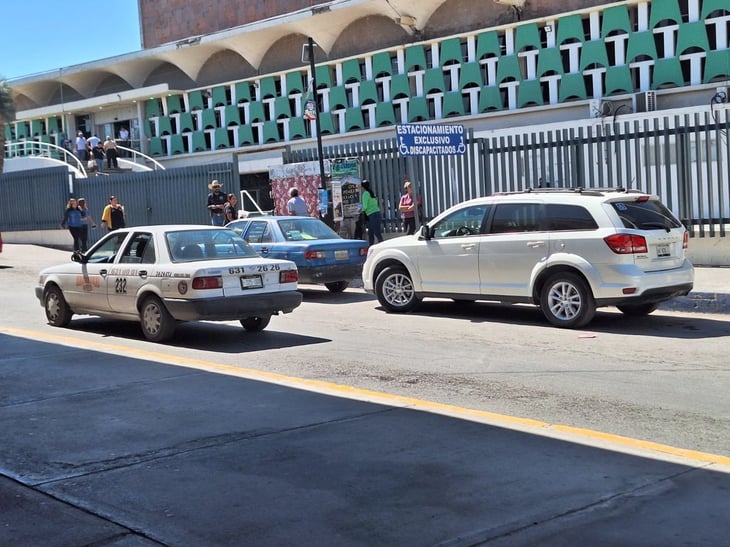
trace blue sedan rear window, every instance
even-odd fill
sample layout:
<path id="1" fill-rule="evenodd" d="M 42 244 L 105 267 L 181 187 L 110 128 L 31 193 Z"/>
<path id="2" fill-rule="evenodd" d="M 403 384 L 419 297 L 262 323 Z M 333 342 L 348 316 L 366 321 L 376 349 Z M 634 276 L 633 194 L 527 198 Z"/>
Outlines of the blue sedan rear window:
<path id="1" fill-rule="evenodd" d="M 340 236 L 320 220 L 316 219 L 300 219 L 282 220 L 278 221 L 279 226 L 284 237 L 288 241 L 317 240 L 340 239 Z"/>

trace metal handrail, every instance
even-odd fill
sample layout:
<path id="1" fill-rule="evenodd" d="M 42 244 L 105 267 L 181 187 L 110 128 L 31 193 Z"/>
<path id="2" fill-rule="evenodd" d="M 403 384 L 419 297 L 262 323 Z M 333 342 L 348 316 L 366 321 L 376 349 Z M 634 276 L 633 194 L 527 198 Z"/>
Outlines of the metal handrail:
<path id="1" fill-rule="evenodd" d="M 137 155 L 145 161 L 153 164 L 155 168 L 154 170 L 165 170 L 165 167 L 153 158 L 134 149 L 122 146 L 118 144 L 116 146 L 117 151 L 122 150 L 133 155 L 131 161 L 138 164 Z M 125 159 L 124 157 L 119 159 Z"/>
<path id="2" fill-rule="evenodd" d="M 271 213 L 270 211 L 266 212 L 260 208 L 260 207 L 251 194 L 246 190 L 240 190 L 240 196 L 241 205 L 245 212 L 245 202 L 244 197 L 247 197 L 251 203 L 255 206 L 261 216 L 265 216 Z"/>
<path id="3" fill-rule="evenodd" d="M 84 164 L 71 152 L 63 147 L 37 140 L 25 140 L 27 141 L 9 142 L 5 142 L 6 154 L 6 158 L 30 156 L 40 156 L 52 158 L 49 152 L 53 150 L 60 152 L 63 158 L 63 162 L 71 166 L 81 172 L 84 177 L 88 177 Z M 18 151 L 22 149 L 22 154 Z M 36 149 L 39 153 L 35 154 Z M 43 154 L 44 149 L 47 153 Z"/>

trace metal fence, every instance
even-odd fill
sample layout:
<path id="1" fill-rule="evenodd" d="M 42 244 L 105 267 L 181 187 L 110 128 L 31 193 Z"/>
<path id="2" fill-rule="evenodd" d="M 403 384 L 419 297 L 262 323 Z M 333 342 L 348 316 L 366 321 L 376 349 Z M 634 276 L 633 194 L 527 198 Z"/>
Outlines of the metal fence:
<path id="1" fill-rule="evenodd" d="M 396 209 L 405 176 L 415 183 L 424 205 L 424 216 L 428 219 L 448 207 L 461 201 L 498 192 L 518 191 L 536 187 L 632 188 L 658 195 L 685 224 L 694 236 L 725 237 L 730 218 L 730 142 L 728 138 L 728 109 L 671 115 L 635 117 L 619 121 L 610 117 L 540 131 L 522 132 L 507 130 L 484 136 L 468 135 L 466 155 L 407 158 L 398 156 L 396 138 L 324 148 L 324 158 L 357 157 L 362 161 L 364 177 L 370 179 L 383 207 L 385 231 L 400 231 Z M 316 160 L 316 149 L 290 152 L 284 156 L 285 163 Z"/>
<path id="2" fill-rule="evenodd" d="M 146 172 L 134 172 L 86 178 L 75 178 L 65 167 L 49 168 L 9 173 L 0 176 L 0 230 L 5 232 L 58 229 L 69 197 L 85 197 L 92 217 L 98 223 L 111 195 L 115 195 L 124 206 L 128 225 L 191 224 L 210 224 L 210 218 L 207 208 L 208 183 L 215 178 L 224 185 L 224 190 L 238 193 L 239 179 L 236 163 L 220 163 Z M 101 235 L 100 231 L 91 231 L 90 244 Z"/>
<path id="3" fill-rule="evenodd" d="M 327 147 L 323 148 L 326 159 L 353 157 L 361 159 L 363 177 L 370 179 L 382 205 L 385 232 L 402 231 L 397 207 L 406 177 L 413 182 L 423 201 L 423 212 L 426 219 L 463 200 L 499 192 L 523 190 L 532 187 L 625 187 L 657 194 L 690 230 L 693 237 L 725 237 L 730 219 L 730 142 L 728 138 L 728 108 L 711 109 L 674 115 L 629 116 L 619 121 L 610 117 L 521 133 L 511 130 L 478 135 L 468 132 L 465 155 L 407 158 L 399 156 L 395 138 Z M 125 205 L 129 225 L 209 222 L 205 205 L 210 179 L 219 179 L 227 192 L 240 190 L 237 162 L 76 179 L 63 167 L 0 174 L 0 231 L 57 229 L 68 196 L 85 197 L 97 222 L 112 193 Z M 284 164 L 317 160 L 315 149 L 284 152 Z"/>

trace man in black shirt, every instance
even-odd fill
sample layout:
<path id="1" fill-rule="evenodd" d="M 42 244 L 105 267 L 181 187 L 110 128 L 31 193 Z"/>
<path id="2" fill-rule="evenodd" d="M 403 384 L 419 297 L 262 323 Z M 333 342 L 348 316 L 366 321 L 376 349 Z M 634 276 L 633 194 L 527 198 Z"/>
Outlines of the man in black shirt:
<path id="1" fill-rule="evenodd" d="M 214 180 L 207 186 L 212 192 L 208 194 L 207 201 L 207 206 L 211 216 L 211 224 L 215 226 L 223 226 L 226 220 L 225 213 L 225 206 L 228 200 L 226 194 L 222 192 L 222 185 L 218 180 Z"/>

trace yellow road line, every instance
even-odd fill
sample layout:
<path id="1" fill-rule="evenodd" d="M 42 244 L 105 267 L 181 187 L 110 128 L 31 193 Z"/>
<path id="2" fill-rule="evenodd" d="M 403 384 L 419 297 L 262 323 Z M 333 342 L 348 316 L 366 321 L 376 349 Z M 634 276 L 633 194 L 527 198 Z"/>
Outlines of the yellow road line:
<path id="1" fill-rule="evenodd" d="M 675 447 L 658 443 L 582 428 L 467 408 L 323 381 L 309 379 L 178 356 L 165 353 L 132 348 L 104 342 L 96 342 L 64 335 L 0 326 L 0 333 L 35 340 L 41 340 L 86 350 L 90 349 L 110 353 L 220 374 L 261 381 L 314 392 L 390 406 L 408 408 L 514 429 L 540 434 L 555 433 L 566 435 L 574 439 L 604 443 L 632 450 L 656 453 L 692 461 L 698 464 L 710 464 L 730 466 L 730 457 Z"/>

